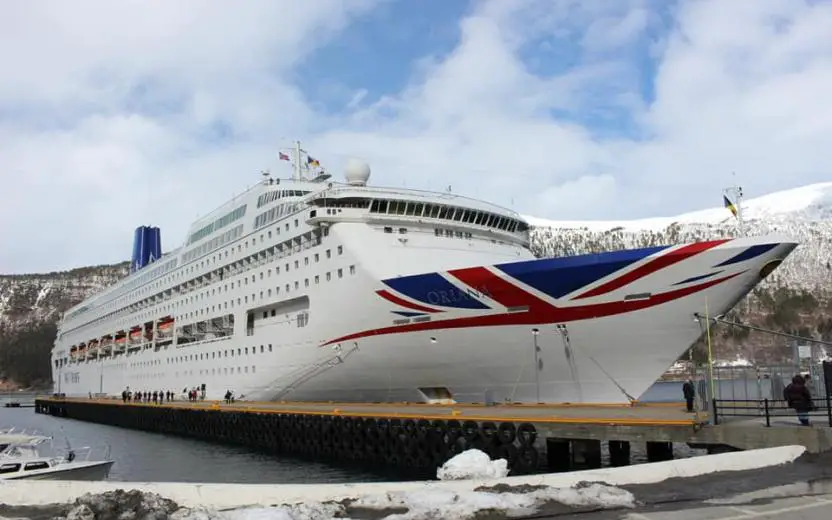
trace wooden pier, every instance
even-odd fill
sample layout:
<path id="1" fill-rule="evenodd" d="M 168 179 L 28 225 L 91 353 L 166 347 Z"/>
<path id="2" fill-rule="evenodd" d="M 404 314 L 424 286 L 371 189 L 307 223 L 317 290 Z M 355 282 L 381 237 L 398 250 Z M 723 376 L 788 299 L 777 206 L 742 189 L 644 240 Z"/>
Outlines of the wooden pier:
<path id="1" fill-rule="evenodd" d="M 120 399 L 82 399 L 53 397 L 36 399 L 36 413 L 141 430 L 197 438 L 203 440 L 241 445 L 270 453 L 297 456 L 325 462 L 347 463 L 396 469 L 411 474 L 434 476 L 436 468 L 454 455 L 471 448 L 481 449 L 494 458 L 506 458 L 513 474 L 601 467 L 601 442 L 608 443 L 610 465 L 628 465 L 630 458 L 630 443 L 645 443 L 648 461 L 666 460 L 673 457 L 672 443 L 685 443 L 713 451 L 736 450 L 799 444 L 816 453 L 832 448 L 832 429 L 791 426 L 764 427 L 745 420 L 710 426 L 706 416 L 685 412 L 684 404 L 584 405 L 565 404 L 515 405 L 433 405 L 418 403 L 366 403 L 238 402 L 231 404 L 215 401 L 199 402 L 177 401 L 160 403 L 124 402 Z"/>

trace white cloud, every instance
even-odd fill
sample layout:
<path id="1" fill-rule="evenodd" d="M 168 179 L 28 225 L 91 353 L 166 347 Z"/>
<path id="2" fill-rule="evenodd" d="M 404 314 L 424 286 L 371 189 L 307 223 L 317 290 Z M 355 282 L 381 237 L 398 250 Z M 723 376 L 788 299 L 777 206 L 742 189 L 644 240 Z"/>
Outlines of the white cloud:
<path id="1" fill-rule="evenodd" d="M 306 56 L 322 46 L 338 44 L 340 30 L 373 8 L 374 1 L 262 2 L 201 2 L 198 9 L 174 2 L 3 3 L 0 7 L 0 172 L 5 188 L 0 193 L 1 230 L 0 272 L 42 270 L 118 260 L 128 257 L 133 227 L 144 222 L 162 226 L 165 248 L 176 246 L 196 213 L 205 213 L 254 181 L 260 168 L 275 167 L 275 147 L 299 135 L 318 158 L 336 169 L 345 155 L 362 155 L 372 162 L 374 182 L 439 190 L 452 183 L 455 192 L 486 198 L 546 218 L 622 218 L 676 213 L 719 203 L 719 190 L 736 170 L 749 195 L 830 178 L 832 109 L 825 99 L 832 88 L 832 5 L 820 2 L 739 0 L 683 3 L 660 15 L 663 2 L 483 1 L 459 23 L 459 43 L 450 53 L 439 51 L 412 64 L 413 78 L 407 87 L 375 101 L 371 95 L 374 78 L 357 90 L 330 83 L 319 88 L 342 100 L 346 116 L 326 114 L 294 76 Z M 639 42 L 654 55 L 655 71 L 642 71 Z M 599 128 L 599 120 L 627 126 L 626 130 Z M 642 96 L 643 81 L 652 83 L 653 97 Z"/>

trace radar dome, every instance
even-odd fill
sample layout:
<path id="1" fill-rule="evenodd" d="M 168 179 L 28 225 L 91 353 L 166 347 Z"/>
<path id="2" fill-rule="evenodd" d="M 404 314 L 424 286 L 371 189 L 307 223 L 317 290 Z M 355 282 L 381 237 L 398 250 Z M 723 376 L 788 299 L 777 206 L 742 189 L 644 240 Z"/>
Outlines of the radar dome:
<path id="1" fill-rule="evenodd" d="M 345 179 L 348 185 L 361 186 L 366 185 L 370 175 L 370 166 L 364 161 L 354 158 L 349 158 L 345 168 Z"/>

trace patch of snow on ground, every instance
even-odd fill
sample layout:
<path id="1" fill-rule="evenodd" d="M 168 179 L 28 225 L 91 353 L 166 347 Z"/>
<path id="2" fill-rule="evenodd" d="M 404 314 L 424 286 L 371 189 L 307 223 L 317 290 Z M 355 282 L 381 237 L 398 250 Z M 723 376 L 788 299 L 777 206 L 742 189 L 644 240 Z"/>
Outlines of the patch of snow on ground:
<path id="1" fill-rule="evenodd" d="M 476 491 L 454 492 L 435 487 L 413 492 L 390 492 L 379 495 L 369 495 L 338 503 L 309 503 L 268 507 L 252 507 L 220 512 L 205 510 L 181 510 L 170 517 L 176 520 L 332 520 L 340 518 L 371 518 L 381 520 L 430 520 L 442 518 L 461 520 L 473 519 L 485 511 L 494 516 L 501 514 L 507 517 L 533 514 L 546 505 L 555 503 L 573 507 L 600 509 L 631 508 L 635 506 L 634 496 L 626 490 L 598 483 L 583 483 L 575 487 L 562 489 L 543 486 L 523 489 L 512 488 L 505 486 Z"/>
<path id="2" fill-rule="evenodd" d="M 491 460 L 488 454 L 476 449 L 469 449 L 453 457 L 444 463 L 437 471 L 437 479 L 442 480 L 481 479 L 489 479 L 502 478 L 508 475 L 507 461 L 505 459 Z"/>

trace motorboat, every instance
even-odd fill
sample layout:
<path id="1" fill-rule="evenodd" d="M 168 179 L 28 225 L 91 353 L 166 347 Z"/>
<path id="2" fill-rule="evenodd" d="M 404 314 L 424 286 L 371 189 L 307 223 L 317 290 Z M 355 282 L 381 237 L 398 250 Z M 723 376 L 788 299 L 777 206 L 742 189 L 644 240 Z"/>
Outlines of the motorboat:
<path id="1" fill-rule="evenodd" d="M 0 444 L 0 480 L 17 480 L 21 479 L 42 480 L 70 480 L 93 481 L 106 479 L 114 462 L 109 456 L 109 448 L 107 448 L 104 460 L 89 460 L 92 453 L 92 448 L 81 448 L 77 450 L 69 448 L 65 456 L 51 456 L 41 453 L 42 447 L 53 440 L 49 436 L 31 436 L 20 442 L 14 442 L 4 445 Z M 83 460 L 78 459 L 77 451 L 85 451 L 86 455 Z"/>

